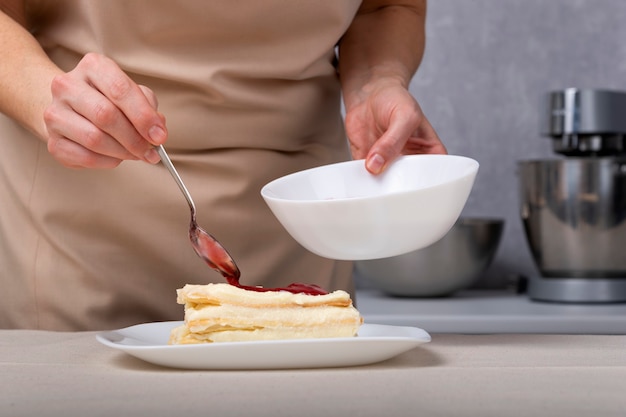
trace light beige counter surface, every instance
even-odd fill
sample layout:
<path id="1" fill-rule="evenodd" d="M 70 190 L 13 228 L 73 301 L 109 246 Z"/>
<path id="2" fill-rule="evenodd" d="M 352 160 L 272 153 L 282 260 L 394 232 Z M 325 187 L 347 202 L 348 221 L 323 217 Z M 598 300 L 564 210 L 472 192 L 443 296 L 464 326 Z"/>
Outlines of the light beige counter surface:
<path id="1" fill-rule="evenodd" d="M 626 336 L 540 335 L 433 335 L 433 341 L 385 362 L 362 367 L 306 370 L 244 371 L 190 371 L 157 367 L 102 345 L 95 340 L 95 333 L 62 333 L 35 331 L 0 330 L 0 416 L 252 416 L 373 416 L 382 417 L 405 416 L 626 416 Z"/>

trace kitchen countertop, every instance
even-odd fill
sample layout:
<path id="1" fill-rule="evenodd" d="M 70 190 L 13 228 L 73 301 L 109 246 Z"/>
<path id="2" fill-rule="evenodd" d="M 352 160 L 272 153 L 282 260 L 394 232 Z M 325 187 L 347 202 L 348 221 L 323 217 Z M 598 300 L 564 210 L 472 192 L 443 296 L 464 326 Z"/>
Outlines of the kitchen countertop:
<path id="1" fill-rule="evenodd" d="M 188 416 L 192 415 L 231 416 L 389 416 L 551 416 L 623 416 L 626 405 L 623 389 L 626 378 L 626 336 L 550 335 L 513 334 L 487 335 L 434 334 L 431 342 L 384 362 L 361 367 L 305 370 L 231 371 L 186 371 L 155 366 L 98 343 L 93 332 L 70 333 L 23 330 L 0 330 L 0 415 L 13 417 L 50 416 Z"/>
<path id="2" fill-rule="evenodd" d="M 527 296 L 510 291 L 482 290 L 473 290 L 461 292 L 451 297 L 441 298 L 402 298 L 388 296 L 375 289 L 361 289 L 356 292 L 356 303 L 366 322 L 371 323 L 414 326 L 436 333 L 455 333 L 474 334 L 497 333 L 537 333 L 560 334 L 615 334 L 626 335 L 626 303 L 614 304 L 569 304 L 538 302 L 530 300 Z"/>
<path id="3" fill-rule="evenodd" d="M 238 371 L 193 371 L 172 369 L 155 366 L 98 343 L 93 332 L 70 333 L 23 330 L 0 330 L 0 415 L 13 417 L 50 416 L 179 416 L 184 415 L 301 417 L 354 415 L 363 416 L 517 416 L 623 416 L 626 405 L 623 389 L 626 376 L 626 336 L 538 335 L 473 335 L 433 334 L 433 341 L 384 362 L 363 367 L 300 370 Z"/>

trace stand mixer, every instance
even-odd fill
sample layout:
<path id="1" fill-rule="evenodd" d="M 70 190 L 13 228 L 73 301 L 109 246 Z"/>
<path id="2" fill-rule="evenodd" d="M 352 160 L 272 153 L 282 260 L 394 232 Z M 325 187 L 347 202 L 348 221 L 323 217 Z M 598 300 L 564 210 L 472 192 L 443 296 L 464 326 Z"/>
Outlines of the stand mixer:
<path id="1" fill-rule="evenodd" d="M 552 140 L 554 153 L 560 154 L 558 158 L 520 161 L 518 167 L 520 190 L 521 215 L 528 244 L 541 276 L 530 277 L 528 284 L 528 295 L 532 300 L 571 303 L 595 303 L 626 302 L 626 92 L 602 90 L 569 88 L 548 93 L 545 100 L 547 120 L 544 133 Z"/>

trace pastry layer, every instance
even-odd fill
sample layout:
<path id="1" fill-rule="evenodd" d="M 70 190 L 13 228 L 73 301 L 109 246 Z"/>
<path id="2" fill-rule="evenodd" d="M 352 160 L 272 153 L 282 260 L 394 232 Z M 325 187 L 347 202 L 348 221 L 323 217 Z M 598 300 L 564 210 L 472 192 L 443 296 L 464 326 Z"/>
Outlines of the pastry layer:
<path id="1" fill-rule="evenodd" d="M 325 295 L 294 294 L 283 291 L 260 292 L 250 291 L 227 284 L 210 284 L 206 285 L 187 285 L 178 291 L 177 301 L 185 306 L 185 325 L 173 330 L 169 343 L 179 344 L 233 341 L 269 340 L 307 338 L 354 337 L 363 321 L 358 311 L 353 307 L 349 294 L 344 291 L 338 291 Z"/>

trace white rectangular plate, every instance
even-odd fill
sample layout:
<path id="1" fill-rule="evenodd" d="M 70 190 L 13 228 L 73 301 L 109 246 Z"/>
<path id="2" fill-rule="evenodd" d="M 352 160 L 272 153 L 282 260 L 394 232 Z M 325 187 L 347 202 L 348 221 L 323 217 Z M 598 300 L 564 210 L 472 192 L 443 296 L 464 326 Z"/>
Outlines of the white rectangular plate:
<path id="1" fill-rule="evenodd" d="M 102 332 L 96 335 L 97 340 L 103 344 L 151 363 L 169 367 L 191 369 L 285 369 L 359 366 L 384 361 L 430 341 L 431 337 L 426 331 L 413 327 L 395 326 L 372 324 L 362 324 L 357 337 L 347 338 L 305 339 L 241 342 L 227 342 L 187 345 L 168 345 L 167 341 L 171 330 L 183 322 L 174 321 L 141 324 L 113 331 Z"/>

